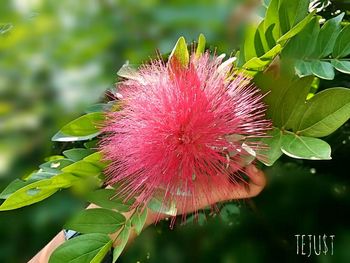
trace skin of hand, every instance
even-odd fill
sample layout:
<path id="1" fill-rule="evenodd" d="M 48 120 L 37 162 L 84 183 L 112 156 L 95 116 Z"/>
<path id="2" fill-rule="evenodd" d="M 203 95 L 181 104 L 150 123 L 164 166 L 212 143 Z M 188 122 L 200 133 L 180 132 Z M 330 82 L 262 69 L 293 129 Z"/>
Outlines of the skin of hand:
<path id="1" fill-rule="evenodd" d="M 200 197 L 195 207 L 187 205 L 186 210 L 182 211 L 178 209 L 177 211 L 177 215 L 188 214 L 192 212 L 197 211 L 220 202 L 250 198 L 257 196 L 264 188 L 266 184 L 266 178 L 264 173 L 253 165 L 250 165 L 245 168 L 245 173 L 250 179 L 248 183 L 243 185 L 233 184 L 228 185 L 232 188 L 232 191 L 222 191 L 221 185 L 216 185 L 216 187 L 212 189 L 211 194 L 216 198 L 212 199 L 210 204 L 207 199 L 204 195 Z M 156 221 L 169 217 L 168 215 L 160 215 L 152 210 L 148 210 L 148 215 L 145 226 L 151 225 Z M 177 201 L 176 203 L 178 208 L 183 207 Z M 225 185 L 225 186 L 227 190 L 227 185 Z"/>
<path id="2" fill-rule="evenodd" d="M 255 167 L 254 165 L 250 165 L 245 168 L 245 173 L 250 179 L 248 185 L 243 185 L 231 184 L 232 190 L 229 195 L 227 190 L 224 193 L 219 185 L 212 189 L 212 193 L 215 199 L 211 200 L 213 202 L 209 204 L 205 196 L 201 197 L 197 203 L 196 207 L 187 206 L 185 211 L 178 210 L 178 215 L 191 213 L 191 212 L 199 210 L 219 202 L 249 198 L 257 196 L 264 188 L 266 184 L 266 178 L 263 172 Z M 60 245 L 65 241 L 63 232 L 61 231 L 35 256 L 28 263 L 41 263 L 48 262 L 51 253 Z M 147 218 L 144 227 L 145 228 L 164 218 L 169 217 L 168 215 L 162 215 L 147 208 L 148 212 Z M 135 231 L 131 231 L 127 245 L 127 247 L 130 243 L 137 235 Z M 115 240 L 119 233 L 119 231 L 110 235 L 111 239 Z M 123 214 L 127 219 L 131 217 L 132 211 Z M 87 209 L 98 207 L 92 204 L 87 207 Z M 117 246 L 117 241 L 114 241 L 113 246 Z"/>
<path id="3" fill-rule="evenodd" d="M 228 185 L 232 188 L 232 191 L 222 191 L 220 185 L 216 185 L 216 187 L 212 189 L 212 195 L 215 196 L 215 199 L 211 199 L 212 203 L 208 203 L 207 198 L 203 195 L 199 200 L 196 207 L 186 206 L 186 210 L 182 211 L 178 209 L 177 211 L 177 215 L 186 214 L 203 209 L 204 208 L 215 204 L 221 202 L 232 200 L 244 199 L 254 197 L 258 195 L 262 191 L 266 185 L 266 178 L 264 173 L 253 165 L 250 165 L 245 168 L 245 173 L 250 179 L 248 185 L 242 185 L 232 184 Z M 148 227 L 156 222 L 165 218 L 169 217 L 170 215 L 160 214 L 151 210 L 147 208 L 148 209 L 148 213 L 144 228 Z M 127 246 L 136 237 L 136 233 L 132 231 L 128 241 Z M 118 232 L 111 235 L 112 241 L 117 237 L 119 232 Z M 181 207 L 180 203 L 176 201 L 177 207 Z M 123 214 L 128 218 L 131 214 Z M 114 246 L 118 244 L 115 241 Z"/>

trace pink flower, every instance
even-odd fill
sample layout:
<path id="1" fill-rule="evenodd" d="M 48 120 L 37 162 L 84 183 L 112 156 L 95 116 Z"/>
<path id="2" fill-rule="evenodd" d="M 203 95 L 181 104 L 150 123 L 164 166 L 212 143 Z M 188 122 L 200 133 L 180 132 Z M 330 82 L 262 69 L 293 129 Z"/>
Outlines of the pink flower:
<path id="1" fill-rule="evenodd" d="M 101 143 L 100 148 L 106 159 L 111 161 L 106 171 L 108 184 L 120 183 L 118 194 L 128 198 L 136 196 L 138 205 L 146 203 L 155 196 L 161 199 L 164 207 L 175 200 L 183 199 L 181 206 L 195 206 L 199 195 L 206 197 L 209 203 L 215 198 L 211 193 L 211 187 L 218 185 L 226 192 L 225 186 L 234 183 L 245 182 L 236 171 L 242 171 L 243 159 L 259 146 L 244 139 L 264 136 L 271 123 L 264 119 L 265 107 L 261 100 L 262 96 L 257 89 L 250 84 L 248 79 L 242 76 L 227 78 L 229 69 L 222 66 L 222 59 L 217 57 L 212 58 L 207 52 L 199 58 L 192 55 L 187 69 L 167 65 L 160 60 L 153 61 L 150 65 L 145 65 L 140 68 L 135 78 L 123 81 L 117 85 L 122 96 L 121 110 L 109 113 L 104 128 L 105 136 Z M 186 207 L 182 207 L 180 211 L 186 211 Z"/>

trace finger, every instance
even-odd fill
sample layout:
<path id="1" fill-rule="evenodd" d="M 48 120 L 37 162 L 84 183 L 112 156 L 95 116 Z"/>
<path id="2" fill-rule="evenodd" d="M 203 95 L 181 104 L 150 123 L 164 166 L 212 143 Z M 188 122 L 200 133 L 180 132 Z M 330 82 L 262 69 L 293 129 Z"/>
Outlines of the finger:
<path id="1" fill-rule="evenodd" d="M 266 184 L 266 178 L 263 172 L 257 168 L 253 165 L 250 165 L 246 167 L 246 173 L 249 178 L 250 178 L 251 182 L 252 183 L 259 186 L 265 186 Z"/>
<path id="2" fill-rule="evenodd" d="M 216 193 L 217 199 L 216 197 L 215 203 L 217 202 L 221 202 L 230 200 L 235 199 L 242 199 L 247 198 L 249 194 L 249 190 L 244 186 L 236 184 L 232 184 L 224 190 L 222 189 L 224 188 L 218 189 L 218 187 Z"/>
<path id="3" fill-rule="evenodd" d="M 249 198 L 256 196 L 262 191 L 266 184 L 266 179 L 264 173 L 256 168 L 254 165 L 249 165 L 245 170 L 246 175 L 250 178 L 250 182 L 245 184 L 231 183 L 225 180 L 220 181 L 216 181 L 213 185 L 209 193 L 208 190 L 208 183 L 207 181 L 197 184 L 197 188 L 195 202 L 189 199 L 188 200 L 182 197 L 178 197 L 176 201 L 178 209 L 178 213 L 181 214 L 201 209 L 209 205 L 213 205 L 218 202 L 222 202 L 232 200 L 242 199 Z"/>
<path id="4" fill-rule="evenodd" d="M 176 200 L 178 211 L 181 215 L 183 213 L 195 211 L 217 203 L 235 199 L 243 199 L 249 197 L 249 190 L 245 184 L 245 186 L 238 184 L 233 184 L 228 181 L 225 180 L 216 182 L 215 186 L 211 188 L 209 192 L 203 187 L 197 185 L 197 191 L 193 200 L 180 197 Z M 207 184 L 205 188 L 208 188 Z M 196 202 L 191 202 L 194 200 Z"/>
<path id="5" fill-rule="evenodd" d="M 263 190 L 266 185 L 266 179 L 265 175 L 262 171 L 257 169 L 254 165 L 249 165 L 246 169 L 247 176 L 250 178 L 248 194 L 248 197 L 252 197 L 256 196 Z"/>

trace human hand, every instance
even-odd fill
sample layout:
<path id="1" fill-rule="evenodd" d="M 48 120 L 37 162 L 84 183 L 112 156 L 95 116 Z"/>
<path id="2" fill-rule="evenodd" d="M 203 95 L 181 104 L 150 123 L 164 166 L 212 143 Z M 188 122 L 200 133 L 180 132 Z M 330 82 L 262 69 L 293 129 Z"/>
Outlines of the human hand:
<path id="1" fill-rule="evenodd" d="M 266 178 L 264 173 L 253 165 L 250 165 L 245 168 L 245 173 L 250 179 L 248 182 L 239 184 L 234 184 L 222 181 L 222 184 L 227 183 L 224 185 L 217 185 L 213 186 L 210 193 L 213 198 L 207 199 L 205 192 L 199 192 L 200 194 L 196 200 L 196 204 L 189 203 L 183 206 L 184 199 L 180 198 L 175 201 L 177 209 L 177 215 L 188 214 L 202 209 L 206 207 L 215 205 L 216 203 L 223 202 L 231 200 L 236 200 L 249 198 L 257 196 L 264 188 L 266 184 Z M 146 226 L 170 216 L 165 214 L 160 214 L 149 209 L 148 212 L 148 216 L 146 222 Z"/>

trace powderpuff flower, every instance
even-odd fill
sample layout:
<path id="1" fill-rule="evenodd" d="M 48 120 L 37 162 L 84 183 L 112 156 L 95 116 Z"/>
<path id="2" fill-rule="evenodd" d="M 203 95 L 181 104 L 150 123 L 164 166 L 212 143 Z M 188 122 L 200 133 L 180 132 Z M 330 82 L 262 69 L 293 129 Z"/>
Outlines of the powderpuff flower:
<path id="1" fill-rule="evenodd" d="M 260 145 L 246 139 L 258 138 L 265 135 L 270 126 L 270 122 L 264 118 L 265 106 L 262 101 L 263 96 L 244 76 L 228 77 L 230 68 L 225 66 L 221 57 L 211 57 L 207 52 L 200 57 L 191 54 L 189 67 L 174 66 L 159 59 L 141 67 L 133 78 L 118 83 L 118 88 L 121 95 L 120 110 L 108 113 L 103 129 L 104 135 L 99 148 L 110 163 L 106 171 L 108 184 L 119 183 L 118 194 L 127 198 L 136 197 L 137 205 L 145 204 L 154 197 L 158 198 L 165 207 L 175 203 L 181 211 L 187 211 L 189 206 L 195 208 L 199 198 L 205 197 L 210 205 L 215 198 L 210 188 L 219 184 L 222 191 L 232 191 L 232 184 L 238 184 L 245 181 L 238 172 L 243 170 L 244 159 L 254 153 Z"/>

